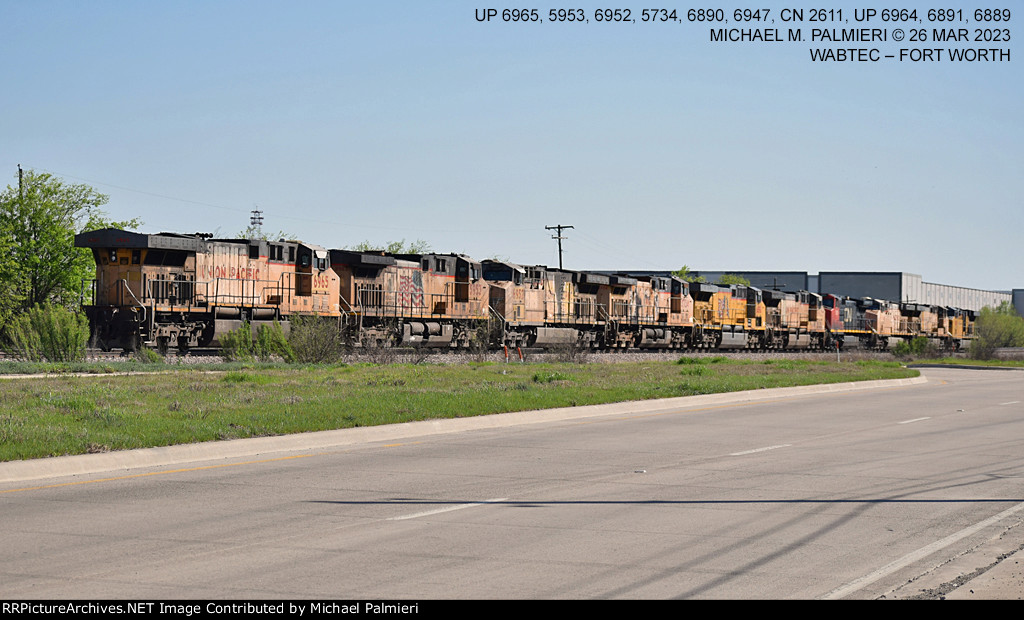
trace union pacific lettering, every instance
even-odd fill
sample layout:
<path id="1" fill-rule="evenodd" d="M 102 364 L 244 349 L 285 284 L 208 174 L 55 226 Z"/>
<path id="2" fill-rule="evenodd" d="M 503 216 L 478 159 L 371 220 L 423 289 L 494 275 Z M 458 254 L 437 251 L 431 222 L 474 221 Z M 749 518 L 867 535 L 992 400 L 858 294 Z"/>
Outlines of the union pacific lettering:
<path id="1" fill-rule="evenodd" d="M 208 279 L 219 278 L 236 279 L 259 280 L 260 274 L 260 269 L 251 267 L 241 268 L 234 266 L 226 266 L 219 265 L 215 266 L 207 266 L 202 269 L 202 276 Z"/>

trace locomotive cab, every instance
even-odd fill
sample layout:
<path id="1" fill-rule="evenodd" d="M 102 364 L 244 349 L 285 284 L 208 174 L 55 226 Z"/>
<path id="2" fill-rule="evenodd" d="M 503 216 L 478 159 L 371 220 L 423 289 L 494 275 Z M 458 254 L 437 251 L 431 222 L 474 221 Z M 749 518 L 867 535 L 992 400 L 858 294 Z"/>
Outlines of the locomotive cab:
<path id="1" fill-rule="evenodd" d="M 205 290 L 197 290 L 196 254 L 205 248 L 207 236 L 164 233 L 150 235 L 109 228 L 77 234 L 74 245 L 91 249 L 96 263 L 96 276 L 83 304 L 90 323 L 93 343 L 105 351 L 114 348 L 134 350 L 144 341 L 151 340 L 156 320 L 154 309 L 156 304 L 173 308 L 184 308 L 186 312 L 194 306 L 203 307 L 207 302 Z"/>

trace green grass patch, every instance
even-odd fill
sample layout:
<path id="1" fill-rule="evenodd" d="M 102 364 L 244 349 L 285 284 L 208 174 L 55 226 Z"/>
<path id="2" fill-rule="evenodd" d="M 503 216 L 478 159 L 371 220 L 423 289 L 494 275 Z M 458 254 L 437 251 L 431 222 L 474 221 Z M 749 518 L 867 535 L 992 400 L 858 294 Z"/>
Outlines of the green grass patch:
<path id="1" fill-rule="evenodd" d="M 8 378 L 0 381 L 0 461 L 375 425 L 427 419 L 463 417 L 564 406 L 574 406 L 808 384 L 911 377 L 919 374 L 894 362 L 735 361 L 723 358 L 704 358 L 698 363 L 644 362 L 612 364 L 558 364 L 370 365 L 293 366 L 255 363 L 218 365 L 219 373 L 193 367 L 178 369 L 172 364 L 146 364 L 149 369 L 159 365 L 162 371 L 128 375 L 100 373 L 96 376 L 57 375 L 38 378 Z"/>

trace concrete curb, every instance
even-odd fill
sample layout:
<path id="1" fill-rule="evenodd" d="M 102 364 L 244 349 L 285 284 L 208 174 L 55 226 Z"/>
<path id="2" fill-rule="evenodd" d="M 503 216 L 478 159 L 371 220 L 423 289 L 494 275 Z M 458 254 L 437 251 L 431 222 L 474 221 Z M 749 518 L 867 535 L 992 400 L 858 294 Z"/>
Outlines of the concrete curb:
<path id="1" fill-rule="evenodd" d="M 841 383 L 767 389 L 675 398 L 515 412 L 463 418 L 420 421 L 373 427 L 364 427 L 269 437 L 210 442 L 0 463 L 0 483 L 17 482 L 63 476 L 91 474 L 140 468 L 265 455 L 277 452 L 313 450 L 382 441 L 392 441 L 440 434 L 605 416 L 660 413 L 719 405 L 774 400 L 815 394 L 907 386 L 926 383 L 928 378 L 920 376 L 915 378 Z"/>
<path id="2" fill-rule="evenodd" d="M 922 368 L 945 368 L 956 369 L 979 370 L 990 370 L 1013 371 L 1024 371 L 1024 367 L 987 366 L 981 365 L 957 364 L 931 364 L 925 363 L 917 364 L 911 363 L 906 367 L 915 369 Z"/>

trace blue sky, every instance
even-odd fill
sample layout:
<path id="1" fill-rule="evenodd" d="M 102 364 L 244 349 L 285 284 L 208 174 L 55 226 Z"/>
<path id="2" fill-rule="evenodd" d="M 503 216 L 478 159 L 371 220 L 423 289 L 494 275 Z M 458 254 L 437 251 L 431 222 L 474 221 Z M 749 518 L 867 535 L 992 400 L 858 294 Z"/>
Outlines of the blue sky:
<path id="1" fill-rule="evenodd" d="M 1024 154 L 1022 59 L 999 63 L 813 63 L 809 47 L 878 47 L 886 54 L 908 47 L 1003 47 L 1015 52 L 1011 43 L 710 43 L 708 24 L 596 24 L 592 10 L 608 3 L 578 2 L 592 21 L 586 24 L 477 22 L 475 11 L 489 6 L 467 2 L 78 2 L 5 3 L 0 31 L 3 65 L 0 95 L 0 168 L 4 184 L 17 184 L 17 164 L 91 185 L 111 197 L 106 209 L 114 219 L 142 218 L 144 231 L 212 232 L 229 237 L 246 227 L 251 209 L 263 210 L 265 227 L 330 247 L 405 239 L 426 239 L 434 249 L 533 264 L 558 264 L 557 247 L 545 225 L 568 224 L 565 266 L 580 269 L 807 270 L 910 271 L 932 282 L 991 289 L 1024 288 L 1020 247 Z M 810 7 L 814 4 L 735 1 L 724 8 Z M 537 7 L 541 16 L 565 3 L 504 3 L 491 7 Z M 949 1 L 970 15 L 980 3 Z M 864 3 L 834 2 L 849 15 Z M 935 4 L 903 2 L 923 14 Z M 620 2 L 638 17 L 642 4 Z M 867 27 L 896 27 L 876 20 Z"/>

